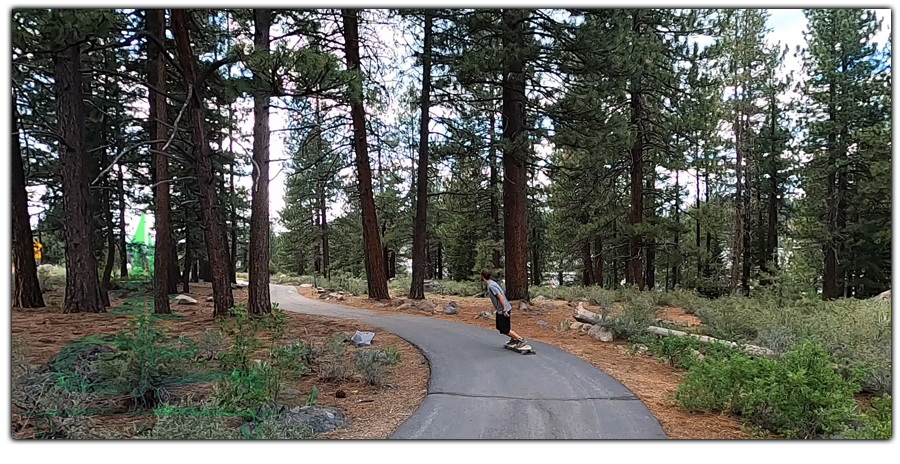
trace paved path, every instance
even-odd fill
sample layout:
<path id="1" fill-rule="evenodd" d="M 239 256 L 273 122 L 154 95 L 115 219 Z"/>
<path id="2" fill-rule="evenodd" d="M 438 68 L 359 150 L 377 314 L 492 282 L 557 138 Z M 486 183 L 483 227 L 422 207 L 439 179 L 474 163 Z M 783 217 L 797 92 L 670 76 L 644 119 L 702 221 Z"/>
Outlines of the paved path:
<path id="1" fill-rule="evenodd" d="M 666 438 L 659 424 L 649 411 L 629 390 L 595 367 L 553 346 L 531 341 L 537 355 L 521 355 L 502 348 L 506 338 L 496 332 L 470 325 L 433 318 L 400 314 L 382 314 L 323 303 L 300 296 L 294 287 L 272 285 L 272 300 L 288 311 L 356 320 L 386 330 L 415 344 L 428 359 L 431 369 L 427 396 L 416 411 L 390 438 L 413 439 L 660 439 Z"/>

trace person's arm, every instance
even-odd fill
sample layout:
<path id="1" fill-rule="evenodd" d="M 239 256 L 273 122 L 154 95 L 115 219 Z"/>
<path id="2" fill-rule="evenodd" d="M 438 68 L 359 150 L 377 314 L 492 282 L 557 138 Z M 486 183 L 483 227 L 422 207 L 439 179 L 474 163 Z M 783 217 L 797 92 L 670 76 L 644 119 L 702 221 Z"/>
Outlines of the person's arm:
<path id="1" fill-rule="evenodd" d="M 504 316 L 509 317 L 509 312 L 506 308 L 507 304 L 505 297 L 502 293 L 497 293 L 496 296 L 497 296 L 503 310 L 502 312 Z"/>

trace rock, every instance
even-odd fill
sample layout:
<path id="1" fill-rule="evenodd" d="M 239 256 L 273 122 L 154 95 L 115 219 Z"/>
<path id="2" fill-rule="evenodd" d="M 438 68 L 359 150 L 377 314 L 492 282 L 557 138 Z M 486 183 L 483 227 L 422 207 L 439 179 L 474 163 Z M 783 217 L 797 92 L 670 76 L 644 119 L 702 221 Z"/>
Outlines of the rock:
<path id="1" fill-rule="evenodd" d="M 455 301 L 452 301 L 444 305 L 443 309 L 443 313 L 452 315 L 453 314 L 457 314 L 457 305 Z"/>
<path id="2" fill-rule="evenodd" d="M 416 305 L 420 310 L 434 314 L 433 313 L 435 312 L 435 308 L 434 304 L 431 303 L 426 300 L 421 300 L 423 301 L 419 301 Z"/>
<path id="3" fill-rule="evenodd" d="M 598 341 L 605 342 L 611 342 L 614 338 L 612 332 L 608 329 L 599 325 L 594 325 L 588 330 L 588 335 Z"/>
<path id="4" fill-rule="evenodd" d="M 340 301 L 344 301 L 345 299 L 344 295 L 340 294 L 333 293 L 329 295 L 329 299 L 331 299 Z"/>
<path id="5" fill-rule="evenodd" d="M 493 313 L 486 311 L 481 311 L 475 318 L 475 319 L 484 318 L 489 318 L 493 317 Z"/>
<path id="6" fill-rule="evenodd" d="M 405 310 L 409 309 L 416 308 L 415 304 L 408 302 L 406 302 L 401 304 L 396 308 L 399 310 Z"/>
<path id="7" fill-rule="evenodd" d="M 316 292 L 320 294 L 327 293 L 326 290 L 320 287 L 318 287 L 317 289 L 316 287 Z"/>
<path id="8" fill-rule="evenodd" d="M 176 296 L 174 299 L 181 305 L 195 305 L 199 302 L 197 300 L 189 296 L 181 294 L 181 295 Z"/>
<path id="9" fill-rule="evenodd" d="M 573 317 L 578 321 L 591 324 L 594 324 L 602 320 L 601 316 L 593 312 L 586 310 L 580 302 L 578 306 L 573 313 Z"/>
<path id="10" fill-rule="evenodd" d="M 539 295 L 533 299 L 532 302 L 537 304 L 547 300 L 547 298 L 542 295 Z"/>
<path id="11" fill-rule="evenodd" d="M 210 296 L 206 298 L 206 301 L 209 302 L 213 302 L 214 300 L 212 296 Z"/>
<path id="12" fill-rule="evenodd" d="M 552 325 L 542 320 L 540 320 L 536 323 L 541 327 L 548 328 Z"/>
<path id="13" fill-rule="evenodd" d="M 300 287 L 303 288 L 311 288 L 314 286 L 311 284 L 301 284 Z"/>
<path id="14" fill-rule="evenodd" d="M 615 350 L 621 354 L 627 354 L 628 350 L 628 348 L 624 345 L 615 345 Z"/>
<path id="15" fill-rule="evenodd" d="M 541 309 L 546 310 L 554 310 L 556 307 L 554 303 L 547 301 L 548 302 L 544 302 L 539 305 Z"/>
<path id="16" fill-rule="evenodd" d="M 533 311 L 528 313 L 531 316 L 541 316 L 541 313 L 536 311 Z"/>
<path id="17" fill-rule="evenodd" d="M 281 426 L 304 427 L 309 427 L 315 435 L 333 431 L 337 429 L 346 427 L 350 422 L 344 413 L 339 409 L 330 407 L 318 406 L 294 407 L 290 409 L 279 405 L 271 406 L 267 405 L 260 409 L 260 415 L 264 416 L 277 411 L 277 415 L 276 422 Z"/>
<path id="18" fill-rule="evenodd" d="M 593 328 L 592 324 L 589 324 L 581 322 L 572 322 L 569 328 L 573 330 L 580 331 L 584 331 L 589 330 L 592 326 Z"/>
<path id="19" fill-rule="evenodd" d="M 291 388 L 287 388 L 281 392 L 285 395 L 293 396 L 300 395 L 303 393 L 299 390 Z"/>
<path id="20" fill-rule="evenodd" d="M 875 297 L 875 299 L 882 300 L 891 301 L 891 291 L 890 289 Z"/>
<path id="21" fill-rule="evenodd" d="M 648 352 L 649 348 L 643 344 L 639 344 L 635 346 L 636 351 L 636 354 L 638 354 L 642 355 Z"/>
<path id="22" fill-rule="evenodd" d="M 524 312 L 529 310 L 528 304 L 524 301 L 521 301 L 519 307 L 520 311 Z"/>
<path id="23" fill-rule="evenodd" d="M 60 350 L 52 360 L 44 367 L 43 371 L 61 375 L 59 377 L 69 378 L 70 387 L 90 393 L 102 388 L 106 382 L 102 375 L 95 368 L 94 363 L 100 359 L 102 354 L 114 352 L 109 346 L 90 343 L 86 344 L 72 343 Z M 103 340 L 112 341 L 112 337 L 104 337 Z M 50 340 L 55 343 L 58 340 Z"/>

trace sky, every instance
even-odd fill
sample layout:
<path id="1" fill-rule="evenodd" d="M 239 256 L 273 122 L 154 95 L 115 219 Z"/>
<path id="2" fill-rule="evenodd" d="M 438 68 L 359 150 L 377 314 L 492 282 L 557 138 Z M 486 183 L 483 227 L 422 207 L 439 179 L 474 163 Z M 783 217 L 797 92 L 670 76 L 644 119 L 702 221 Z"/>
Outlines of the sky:
<path id="1" fill-rule="evenodd" d="M 800 60 L 795 58 L 793 54 L 798 46 L 806 46 L 803 32 L 808 24 L 801 9 L 770 9 L 767 27 L 771 30 L 767 36 L 767 41 L 773 45 L 779 42 L 788 45 L 790 50 L 783 67 L 782 73 L 793 72 L 796 77 L 802 75 Z M 290 158 L 290 154 L 286 152 L 284 138 L 287 134 L 288 120 L 284 110 L 272 109 L 270 119 L 270 159 L 281 160 Z M 284 198 L 286 174 L 279 161 L 270 165 L 270 218 L 277 219 L 285 204 Z M 252 146 L 252 113 L 248 113 L 240 123 L 241 140 L 236 140 L 235 151 L 244 154 L 245 161 L 251 155 L 247 152 Z M 388 44 L 395 43 L 393 57 L 401 57 L 405 52 L 401 49 L 409 39 L 386 27 L 378 27 L 377 32 L 382 42 Z M 882 31 L 876 35 L 875 40 L 879 45 L 885 43 L 890 34 L 891 18 L 889 9 L 875 10 L 883 22 Z M 33 203 L 29 210 L 33 214 L 32 223 L 36 226 L 36 214 L 43 209 L 37 203 L 43 190 L 41 186 L 29 187 Z M 679 180 L 686 188 L 687 194 L 684 201 L 692 202 L 695 183 L 692 173 L 682 172 Z M 129 237 L 135 232 L 140 215 L 139 211 L 126 216 L 126 230 Z M 328 214 L 332 219 L 344 209 L 340 201 L 330 205 Z M 252 182 L 248 175 L 239 179 L 238 184 L 250 189 Z M 547 154 L 553 148 L 546 145 L 536 148 L 539 154 Z M 794 100 L 797 96 L 792 90 L 783 95 L 783 100 Z M 388 114 L 382 118 L 390 122 L 396 114 Z M 400 85 L 398 81 L 389 76 L 388 83 Z M 148 215 L 148 226 L 153 227 L 153 217 Z M 280 225 L 275 225 L 275 232 L 284 231 Z M 396 112 L 396 104 L 392 104 L 390 111 Z M 245 101 L 243 105 L 251 105 L 250 101 Z"/>

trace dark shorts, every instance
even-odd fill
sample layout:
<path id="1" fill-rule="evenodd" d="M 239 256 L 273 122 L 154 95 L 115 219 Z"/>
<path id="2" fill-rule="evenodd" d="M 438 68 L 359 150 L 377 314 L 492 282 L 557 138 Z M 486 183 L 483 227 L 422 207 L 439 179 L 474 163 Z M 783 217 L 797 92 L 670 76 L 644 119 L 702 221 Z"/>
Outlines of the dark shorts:
<path id="1" fill-rule="evenodd" d="M 509 334 L 511 327 L 511 317 L 507 317 L 500 313 L 495 313 L 496 317 L 496 328 L 501 334 L 505 335 Z"/>

